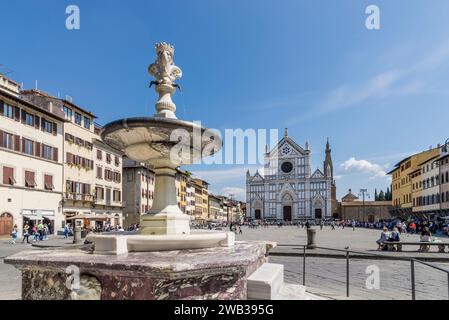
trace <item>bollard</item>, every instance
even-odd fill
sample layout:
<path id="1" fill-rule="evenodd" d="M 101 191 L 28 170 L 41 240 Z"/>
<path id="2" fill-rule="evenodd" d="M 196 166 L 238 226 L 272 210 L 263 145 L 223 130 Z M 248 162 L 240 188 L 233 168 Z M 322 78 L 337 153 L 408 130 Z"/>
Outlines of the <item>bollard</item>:
<path id="1" fill-rule="evenodd" d="M 315 249 L 316 245 L 315 240 L 316 230 L 311 228 L 308 228 L 307 231 L 307 249 Z"/>
<path id="2" fill-rule="evenodd" d="M 82 228 L 78 226 L 76 228 L 75 226 L 73 233 L 74 233 L 74 237 L 73 242 L 75 244 L 81 243 L 82 242 L 81 238 L 82 232 Z"/>

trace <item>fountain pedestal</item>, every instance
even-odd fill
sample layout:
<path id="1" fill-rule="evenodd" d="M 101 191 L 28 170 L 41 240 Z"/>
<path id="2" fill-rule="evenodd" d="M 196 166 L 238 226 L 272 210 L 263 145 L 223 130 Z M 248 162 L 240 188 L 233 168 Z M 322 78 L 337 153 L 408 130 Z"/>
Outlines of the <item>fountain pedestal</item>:
<path id="1" fill-rule="evenodd" d="M 177 204 L 175 178 L 176 170 L 171 168 L 155 168 L 155 191 L 156 196 L 150 213 L 142 216 L 140 226 L 140 233 L 143 235 L 163 235 L 190 234 L 190 217 L 182 212 Z"/>
<path id="2" fill-rule="evenodd" d="M 48 250 L 43 255 L 41 250 L 25 251 L 6 258 L 5 263 L 13 265 L 22 271 L 22 300 L 70 300 L 74 299 L 87 300 L 129 300 L 218 299 L 222 300 L 235 299 L 247 299 L 247 278 L 267 260 L 267 252 L 273 245 L 262 242 L 238 242 L 232 247 L 219 247 L 194 250 L 130 253 L 125 256 L 111 256 L 78 250 Z M 70 285 L 73 276 L 78 277 L 72 284 L 77 284 L 79 279 L 79 287 Z"/>

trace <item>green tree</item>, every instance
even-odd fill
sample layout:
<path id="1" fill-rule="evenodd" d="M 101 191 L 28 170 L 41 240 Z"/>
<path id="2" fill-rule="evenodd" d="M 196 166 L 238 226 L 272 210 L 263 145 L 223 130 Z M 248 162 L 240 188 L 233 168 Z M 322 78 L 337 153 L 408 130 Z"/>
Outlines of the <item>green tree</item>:
<path id="1" fill-rule="evenodd" d="M 377 188 L 375 190 L 374 200 L 377 201 L 378 201 L 378 197 Z"/>
<path id="2" fill-rule="evenodd" d="M 378 201 L 385 201 L 385 194 L 383 190 L 381 190 L 378 196 Z"/>

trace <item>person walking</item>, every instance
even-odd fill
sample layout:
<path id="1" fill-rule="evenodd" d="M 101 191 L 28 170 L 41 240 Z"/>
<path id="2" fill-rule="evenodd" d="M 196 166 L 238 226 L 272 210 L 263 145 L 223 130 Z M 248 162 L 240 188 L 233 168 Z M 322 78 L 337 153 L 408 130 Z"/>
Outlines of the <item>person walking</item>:
<path id="1" fill-rule="evenodd" d="M 321 219 L 320 226 L 320 230 L 323 230 L 324 223 Z"/>
<path id="2" fill-rule="evenodd" d="M 64 228 L 64 239 L 67 239 L 69 235 L 70 231 L 70 229 L 69 224 L 66 224 Z"/>
<path id="3" fill-rule="evenodd" d="M 23 229 L 23 239 L 22 243 L 26 242 L 25 241 L 25 239 L 28 244 L 30 243 L 29 240 L 29 230 L 30 228 L 28 224 L 26 223 Z"/>
<path id="4" fill-rule="evenodd" d="M 34 242 L 38 241 L 39 239 L 39 233 L 35 224 L 32 229 L 33 241 Z"/>
<path id="5" fill-rule="evenodd" d="M 43 222 L 39 222 L 37 228 L 37 229 L 39 236 L 39 240 L 43 240 L 43 231 L 44 227 L 42 223 Z"/>
<path id="6" fill-rule="evenodd" d="M 18 230 L 17 224 L 16 226 L 15 224 L 11 232 L 11 234 L 12 239 L 11 240 L 11 244 L 15 244 L 17 240 Z"/>

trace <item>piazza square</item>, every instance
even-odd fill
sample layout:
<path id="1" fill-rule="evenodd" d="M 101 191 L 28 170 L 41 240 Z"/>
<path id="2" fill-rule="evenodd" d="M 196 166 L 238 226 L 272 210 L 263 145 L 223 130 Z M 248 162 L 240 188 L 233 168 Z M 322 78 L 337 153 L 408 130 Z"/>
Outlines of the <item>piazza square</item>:
<path id="1" fill-rule="evenodd" d="M 133 4 L 79 1 L 68 6 L 22 0 L 4 5 L 5 18 L 0 37 L 7 48 L 0 59 L 0 303 L 15 300 L 24 305 L 32 301 L 95 301 L 102 308 L 105 301 L 118 302 L 144 300 L 169 319 L 252 316 L 271 319 L 291 319 L 291 312 L 311 303 L 341 305 L 362 301 L 449 300 L 449 153 L 447 75 L 449 56 L 447 3 L 424 4 L 414 0 L 402 6 L 381 0 L 369 5 L 337 1 L 331 5 L 289 0 L 260 4 L 253 1 L 215 3 L 211 1 L 162 3 L 138 0 Z"/>

